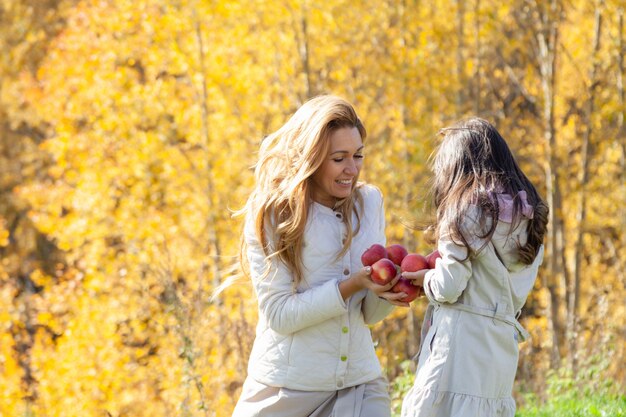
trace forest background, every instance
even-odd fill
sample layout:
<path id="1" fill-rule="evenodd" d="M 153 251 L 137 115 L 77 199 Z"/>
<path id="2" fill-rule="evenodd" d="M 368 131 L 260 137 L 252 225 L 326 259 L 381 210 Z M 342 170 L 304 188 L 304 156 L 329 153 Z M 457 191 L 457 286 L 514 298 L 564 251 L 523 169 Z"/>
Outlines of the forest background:
<path id="1" fill-rule="evenodd" d="M 552 208 L 545 260 L 521 319 L 533 338 L 522 345 L 515 394 L 521 409 L 548 400 L 555 386 L 570 395 L 620 393 L 625 385 L 626 135 L 624 1 L 612 0 L 277 0 L 258 1 L 160 0 L 0 0 L 0 416 L 229 416 L 240 390 L 256 325 L 256 303 L 249 284 L 241 281 L 211 303 L 210 294 L 219 283 L 236 273 L 241 221 L 231 213 L 242 206 L 252 185 L 252 170 L 261 138 L 279 127 L 306 99 L 322 93 L 340 94 L 354 104 L 368 130 L 366 164 L 361 178 L 379 185 L 385 196 L 388 241 L 405 245 L 411 251 L 427 253 L 432 247 L 411 224 L 428 218 L 429 156 L 438 142 L 438 129 L 465 115 L 479 115 L 492 121 L 508 140 L 522 166 Z M 419 300 L 372 328 L 380 360 L 394 389 L 394 405 L 412 377 L 409 359 L 416 351 L 424 301 Z"/>

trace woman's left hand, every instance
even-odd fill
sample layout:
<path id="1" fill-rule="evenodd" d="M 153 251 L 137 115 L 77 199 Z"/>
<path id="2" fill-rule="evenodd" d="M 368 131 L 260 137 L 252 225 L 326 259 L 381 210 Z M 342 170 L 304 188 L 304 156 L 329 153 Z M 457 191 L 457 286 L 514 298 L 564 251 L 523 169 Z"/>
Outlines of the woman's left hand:
<path id="1" fill-rule="evenodd" d="M 409 307 L 411 303 L 399 301 L 403 298 L 407 296 L 407 294 L 403 292 L 398 293 L 390 291 L 386 291 L 378 294 L 379 297 L 386 300 L 390 303 L 397 306 L 405 307 Z"/>
<path id="2" fill-rule="evenodd" d="M 404 292 L 394 292 L 391 290 L 400 279 L 401 277 L 399 273 L 392 281 L 385 285 L 380 285 L 373 283 L 373 287 L 369 289 L 376 293 L 378 297 L 386 300 L 390 303 L 396 305 L 396 306 L 409 307 L 409 303 L 400 301 L 400 300 L 408 295 Z"/>

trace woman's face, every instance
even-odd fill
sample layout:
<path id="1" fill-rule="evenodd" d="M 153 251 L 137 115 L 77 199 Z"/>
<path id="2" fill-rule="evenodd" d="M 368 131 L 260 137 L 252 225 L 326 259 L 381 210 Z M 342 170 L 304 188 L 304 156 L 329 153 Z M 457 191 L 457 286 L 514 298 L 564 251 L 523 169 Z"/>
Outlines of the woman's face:
<path id="1" fill-rule="evenodd" d="M 313 200 L 328 207 L 334 207 L 336 201 L 350 196 L 353 186 L 358 179 L 363 160 L 363 143 L 357 127 L 345 127 L 335 130 L 330 137 L 330 147 L 328 155 L 322 164 L 311 178 L 311 195 Z"/>

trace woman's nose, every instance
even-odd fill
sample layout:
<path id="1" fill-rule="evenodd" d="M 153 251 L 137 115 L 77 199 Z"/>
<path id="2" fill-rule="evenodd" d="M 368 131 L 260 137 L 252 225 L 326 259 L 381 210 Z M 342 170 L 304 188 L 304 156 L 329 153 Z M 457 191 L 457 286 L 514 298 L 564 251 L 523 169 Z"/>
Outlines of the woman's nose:
<path id="1" fill-rule="evenodd" d="M 358 170 L 356 162 L 353 160 L 348 160 L 348 162 L 344 170 L 347 173 L 352 175 L 356 175 L 358 172 Z"/>

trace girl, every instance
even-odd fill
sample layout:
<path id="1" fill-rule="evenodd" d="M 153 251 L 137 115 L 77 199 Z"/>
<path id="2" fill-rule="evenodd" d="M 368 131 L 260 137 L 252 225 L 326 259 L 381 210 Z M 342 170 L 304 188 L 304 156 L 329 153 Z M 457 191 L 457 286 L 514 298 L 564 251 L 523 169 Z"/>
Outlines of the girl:
<path id="1" fill-rule="evenodd" d="M 449 417 L 513 417 L 516 409 L 512 391 L 518 360 L 518 344 L 529 336 L 517 319 L 536 278 L 543 256 L 543 239 L 546 232 L 548 208 L 526 176 L 520 169 L 505 141 L 494 127 L 485 120 L 472 118 L 442 131 L 444 137 L 435 156 L 433 166 L 434 178 L 433 193 L 436 212 L 435 234 L 441 256 L 434 269 L 401 274 L 423 288 L 430 302 L 424 321 L 424 330 L 414 384 L 403 401 L 402 417 L 432 416 Z"/>
<path id="2" fill-rule="evenodd" d="M 320 96 L 304 104 L 283 127 L 263 140 L 255 172 L 256 186 L 246 205 L 243 256 L 258 299 L 259 318 L 246 379 L 233 416 L 303 417 L 307 416 L 380 417 L 390 416 L 390 399 L 368 326 L 384 318 L 405 294 L 389 291 L 399 277 L 383 287 L 370 280 L 371 268 L 361 266 L 360 255 L 373 243 L 385 243 L 383 201 L 379 189 L 358 182 L 364 156 L 365 129 L 350 103 L 333 96 Z"/>

